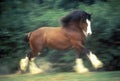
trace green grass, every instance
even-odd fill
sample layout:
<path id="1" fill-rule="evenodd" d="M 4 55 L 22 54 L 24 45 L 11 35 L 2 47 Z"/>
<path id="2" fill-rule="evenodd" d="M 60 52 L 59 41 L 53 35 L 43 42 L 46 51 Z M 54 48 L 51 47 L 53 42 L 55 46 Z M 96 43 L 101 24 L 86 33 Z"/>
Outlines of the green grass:
<path id="1" fill-rule="evenodd" d="M 120 71 L 116 72 L 93 72 L 81 74 L 75 73 L 68 73 L 70 72 L 66 73 L 50 73 L 38 74 L 34 75 L 26 74 L 20 74 L 6 75 L 1 75 L 0 77 L 0 81 L 120 81 Z"/>

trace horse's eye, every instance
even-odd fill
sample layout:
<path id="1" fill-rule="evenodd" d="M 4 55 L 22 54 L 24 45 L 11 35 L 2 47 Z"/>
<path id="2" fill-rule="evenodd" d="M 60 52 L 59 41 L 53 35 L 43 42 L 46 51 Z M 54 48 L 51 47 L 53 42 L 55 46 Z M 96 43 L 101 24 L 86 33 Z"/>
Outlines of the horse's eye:
<path id="1" fill-rule="evenodd" d="M 86 23 L 86 18 L 84 17 L 82 17 L 82 22 L 85 23 Z"/>

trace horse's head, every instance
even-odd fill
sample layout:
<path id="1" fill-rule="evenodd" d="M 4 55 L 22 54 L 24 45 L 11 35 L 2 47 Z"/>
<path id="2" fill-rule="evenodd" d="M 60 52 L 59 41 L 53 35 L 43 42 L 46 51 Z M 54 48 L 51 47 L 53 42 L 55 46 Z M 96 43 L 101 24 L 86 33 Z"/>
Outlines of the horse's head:
<path id="1" fill-rule="evenodd" d="M 91 20 L 91 15 L 87 13 L 84 11 L 78 10 L 76 10 L 72 12 L 66 16 L 62 18 L 61 23 L 62 21 L 63 26 L 68 27 L 72 24 L 71 23 L 75 25 L 77 27 L 82 30 L 85 35 L 87 36 L 92 34 L 91 26 L 91 22 L 90 18 Z"/>
<path id="2" fill-rule="evenodd" d="M 81 27 L 85 35 L 87 36 L 92 34 L 91 25 L 91 15 L 83 11 L 80 12 L 82 13 L 78 12 L 82 15 L 80 16 L 81 18 L 80 23 L 80 27 Z"/>

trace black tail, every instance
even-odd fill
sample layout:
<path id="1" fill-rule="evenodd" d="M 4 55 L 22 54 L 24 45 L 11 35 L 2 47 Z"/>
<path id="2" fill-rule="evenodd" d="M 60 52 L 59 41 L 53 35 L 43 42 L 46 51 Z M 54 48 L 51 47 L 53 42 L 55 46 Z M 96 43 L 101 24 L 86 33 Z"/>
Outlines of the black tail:
<path id="1" fill-rule="evenodd" d="M 26 34 L 25 33 L 24 41 L 28 43 L 29 41 L 30 35 L 31 37 L 31 32 L 30 32 Z"/>
<path id="2" fill-rule="evenodd" d="M 26 55 L 29 59 L 30 61 L 30 52 L 26 52 L 27 49 L 28 51 L 29 44 L 29 40 L 32 33 L 33 32 L 28 32 L 30 33 L 26 33 L 23 40 L 24 40 L 25 47 L 24 51 L 25 50 Z M 27 46 L 27 47 L 26 48 L 26 46 Z"/>

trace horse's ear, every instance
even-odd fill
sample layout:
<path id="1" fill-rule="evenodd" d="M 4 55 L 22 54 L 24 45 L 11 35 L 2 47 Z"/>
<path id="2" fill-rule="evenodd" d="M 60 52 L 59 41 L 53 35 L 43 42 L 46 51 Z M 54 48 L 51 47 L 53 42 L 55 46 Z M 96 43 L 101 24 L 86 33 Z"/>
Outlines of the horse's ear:
<path id="1" fill-rule="evenodd" d="M 92 14 L 94 13 L 89 13 L 90 16 L 94 15 Z"/>
<path id="2" fill-rule="evenodd" d="M 91 20 L 92 13 L 89 13 L 88 15 L 88 19 Z"/>

